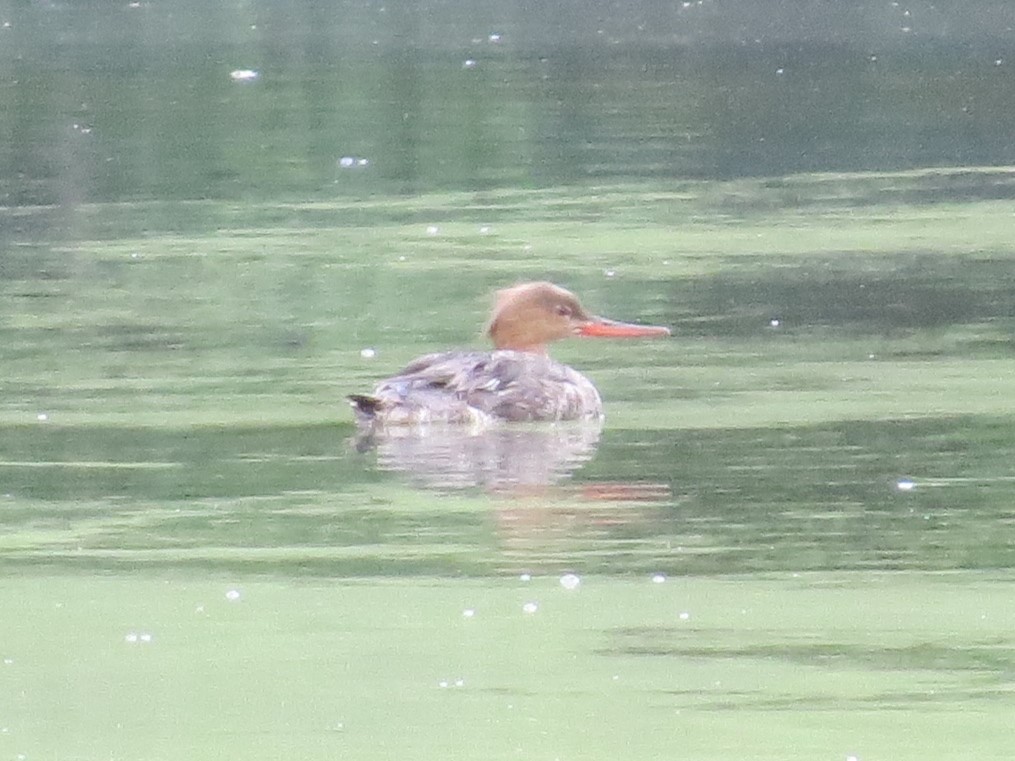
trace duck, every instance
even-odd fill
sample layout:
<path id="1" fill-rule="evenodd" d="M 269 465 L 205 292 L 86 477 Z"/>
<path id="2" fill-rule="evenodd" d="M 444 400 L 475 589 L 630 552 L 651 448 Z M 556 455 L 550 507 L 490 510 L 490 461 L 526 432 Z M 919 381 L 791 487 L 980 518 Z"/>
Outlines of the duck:
<path id="1" fill-rule="evenodd" d="M 541 281 L 522 283 L 497 291 L 485 331 L 494 346 L 491 351 L 457 350 L 428 354 L 413 360 L 398 374 L 379 382 L 370 394 L 354 394 L 347 397 L 359 426 L 371 429 L 431 424 L 469 425 L 501 423 L 603 420 L 603 402 L 594 384 L 585 375 L 549 357 L 547 346 L 552 342 L 574 336 L 598 338 L 653 338 L 671 335 L 667 327 L 620 322 L 589 313 L 574 294 L 559 285 Z"/>

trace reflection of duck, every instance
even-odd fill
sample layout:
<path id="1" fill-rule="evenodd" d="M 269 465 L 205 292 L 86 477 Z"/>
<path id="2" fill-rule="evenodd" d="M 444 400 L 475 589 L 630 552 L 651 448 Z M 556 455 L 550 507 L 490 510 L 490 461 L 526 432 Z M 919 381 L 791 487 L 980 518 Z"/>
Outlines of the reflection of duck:
<path id="1" fill-rule="evenodd" d="M 524 283 L 498 292 L 487 331 L 495 346 L 494 352 L 456 351 L 426 355 L 409 364 L 400 374 L 381 382 L 371 395 L 354 395 L 349 398 L 359 422 L 364 425 L 414 425 L 422 423 L 474 423 L 530 421 L 599 420 L 602 416 L 602 402 L 594 385 L 582 374 L 547 357 L 546 343 L 573 335 L 626 338 L 669 335 L 668 328 L 616 322 L 588 314 L 571 292 L 546 282 Z"/>
<path id="2" fill-rule="evenodd" d="M 402 426 L 362 434 L 355 442 L 361 451 L 375 450 L 378 468 L 406 476 L 414 486 L 431 489 L 452 490 L 479 487 L 491 492 L 516 492 L 531 487 L 547 487 L 565 479 L 595 455 L 602 425 L 601 420 L 550 425 L 497 426 L 478 431 L 460 426 L 427 426 L 423 432 L 418 427 Z"/>

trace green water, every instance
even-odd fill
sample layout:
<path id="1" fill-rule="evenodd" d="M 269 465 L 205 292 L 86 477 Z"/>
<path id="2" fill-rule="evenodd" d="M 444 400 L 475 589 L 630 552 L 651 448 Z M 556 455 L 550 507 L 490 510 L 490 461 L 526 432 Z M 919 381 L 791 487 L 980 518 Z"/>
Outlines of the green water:
<path id="1" fill-rule="evenodd" d="M 779 201 L 762 183 L 695 186 L 692 196 L 621 186 L 584 194 L 512 193 L 472 211 L 464 198 L 438 196 L 359 207 L 361 225 L 327 225 L 346 205 L 237 208 L 209 202 L 192 208 L 186 232 L 151 230 L 149 205 L 78 208 L 89 225 L 150 228 L 60 244 L 45 258 L 7 259 L 31 274 L 5 282 L 2 474 L 3 655 L 0 747 L 11 757 L 155 758 L 345 754 L 354 757 L 725 758 L 1006 758 L 1011 751 L 1012 621 L 1012 357 L 1007 204 L 992 202 L 855 208 L 835 201 L 805 212 L 791 206 L 712 222 L 698 216 L 719 198 L 749 196 L 764 207 Z M 630 345 L 571 342 L 556 354 L 589 372 L 602 389 L 609 417 L 571 465 L 554 469 L 502 463 L 472 481 L 399 444 L 360 452 L 343 398 L 422 351 L 478 342 L 487 291 L 513 274 L 565 281 L 603 313 L 675 326 L 674 339 Z M 950 181 L 936 175 L 811 178 L 815 191 Z M 579 223 L 546 210 L 554 203 L 586 209 Z M 580 576 L 578 590 L 560 585 L 567 572 Z M 551 265 L 527 247 L 554 252 Z"/>
<path id="2" fill-rule="evenodd" d="M 823 574 L 667 579 L 664 583 L 588 575 L 577 590 L 563 590 L 554 578 L 451 581 L 433 578 L 300 580 L 296 578 L 227 580 L 214 574 L 137 574 L 92 578 L 37 574 L 4 582 L 4 736 L 4 752 L 44 758 L 273 758 L 284 755 L 384 758 L 830 758 L 1005 758 L 1010 751 L 1012 584 L 1006 574 Z"/>
<path id="3" fill-rule="evenodd" d="M 407 9 L 368 4 L 225 3 L 210 9 L 181 4 L 0 4 L 0 126 L 7 137 L 0 163 L 0 759 L 248 758 L 843 759 L 1012 758 L 1015 513 L 1015 249 L 1012 244 L 1011 98 L 1007 6 L 981 2 L 975 15 L 926 7 L 758 13 L 751 3 L 635 4 L 624 14 L 604 5 L 418 4 Z M 553 352 L 594 379 L 607 406 L 606 425 L 359 441 L 345 400 L 424 352 L 481 343 L 490 290 L 525 279 L 549 279 L 572 288 L 595 313 L 673 327 L 667 341 L 562 343 Z"/>

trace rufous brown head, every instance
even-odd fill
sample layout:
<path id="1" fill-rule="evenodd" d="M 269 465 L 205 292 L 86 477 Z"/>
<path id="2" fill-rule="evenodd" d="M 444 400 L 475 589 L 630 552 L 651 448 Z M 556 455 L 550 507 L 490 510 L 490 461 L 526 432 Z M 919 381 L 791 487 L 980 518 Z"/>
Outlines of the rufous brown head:
<path id="1" fill-rule="evenodd" d="M 487 331 L 496 348 L 545 353 L 547 343 L 571 336 L 629 338 L 665 336 L 670 334 L 669 329 L 661 326 L 648 326 L 617 322 L 589 314 L 574 295 L 565 289 L 548 282 L 528 282 L 498 291 Z"/>

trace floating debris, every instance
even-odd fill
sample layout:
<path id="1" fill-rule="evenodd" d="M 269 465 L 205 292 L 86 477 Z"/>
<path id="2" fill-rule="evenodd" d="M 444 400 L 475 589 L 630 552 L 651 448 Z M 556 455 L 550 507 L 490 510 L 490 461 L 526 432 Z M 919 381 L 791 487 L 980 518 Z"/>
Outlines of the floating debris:
<path id="1" fill-rule="evenodd" d="M 343 156 L 336 161 L 337 165 L 341 168 L 360 168 L 368 166 L 370 162 L 368 158 L 349 156 Z"/>
<path id="2" fill-rule="evenodd" d="M 567 590 L 573 590 L 578 588 L 581 584 L 581 580 L 579 576 L 573 573 L 569 573 L 562 576 L 559 581 L 562 587 Z"/>

